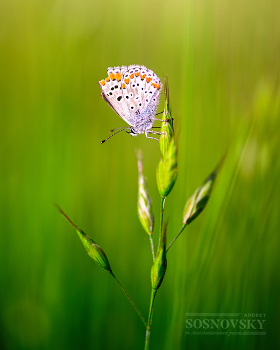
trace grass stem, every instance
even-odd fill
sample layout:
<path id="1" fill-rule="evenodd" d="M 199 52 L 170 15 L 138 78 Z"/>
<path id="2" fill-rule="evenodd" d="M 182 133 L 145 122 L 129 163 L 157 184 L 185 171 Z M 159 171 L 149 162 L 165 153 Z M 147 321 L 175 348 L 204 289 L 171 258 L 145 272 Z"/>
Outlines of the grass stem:
<path id="1" fill-rule="evenodd" d="M 163 224 L 163 217 L 164 213 L 165 201 L 166 197 L 161 197 L 160 215 L 160 221 L 159 238 L 159 243 L 158 247 L 160 246 L 161 238 L 162 240 Z"/>
<path id="2" fill-rule="evenodd" d="M 150 335 L 152 320 L 153 310 L 154 306 L 154 302 L 157 291 L 157 290 L 152 289 L 151 294 L 149 310 L 148 323 L 146 329 L 145 345 L 144 350 L 148 350 L 149 349 Z"/>
<path id="3" fill-rule="evenodd" d="M 146 328 L 148 327 L 146 326 L 148 326 L 146 321 L 137 307 L 125 289 L 118 279 L 117 279 L 114 274 L 113 276 L 120 286 L 124 292 L 130 302 L 141 319 Z"/>
<path id="4" fill-rule="evenodd" d="M 170 244 L 167 249 L 166 252 L 166 254 L 176 240 L 180 235 L 185 228 L 187 226 L 184 224 L 180 231 Z"/>

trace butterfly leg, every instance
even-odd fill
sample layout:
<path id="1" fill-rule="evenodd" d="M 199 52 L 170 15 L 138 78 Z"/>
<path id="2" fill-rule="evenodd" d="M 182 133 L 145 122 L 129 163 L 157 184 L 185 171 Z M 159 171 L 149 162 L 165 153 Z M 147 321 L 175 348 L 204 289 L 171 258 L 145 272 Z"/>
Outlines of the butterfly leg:
<path id="1" fill-rule="evenodd" d="M 148 133 L 153 134 L 161 135 L 161 132 L 153 131 L 154 130 L 150 130 L 145 133 L 146 137 L 150 139 L 154 139 L 158 141 L 161 141 L 159 139 L 152 137 L 148 136 Z"/>
<path id="2" fill-rule="evenodd" d="M 147 133 L 146 136 L 148 139 L 153 139 L 159 141 L 161 141 L 159 139 L 152 137 L 147 136 Z"/>
<path id="3" fill-rule="evenodd" d="M 153 118 L 153 120 L 158 121 L 164 122 L 168 122 L 169 120 L 170 119 L 161 120 L 163 119 Z"/>
<path id="4" fill-rule="evenodd" d="M 156 131 L 152 130 L 150 130 L 145 133 L 157 134 L 160 135 L 163 133 L 161 132 Z"/>

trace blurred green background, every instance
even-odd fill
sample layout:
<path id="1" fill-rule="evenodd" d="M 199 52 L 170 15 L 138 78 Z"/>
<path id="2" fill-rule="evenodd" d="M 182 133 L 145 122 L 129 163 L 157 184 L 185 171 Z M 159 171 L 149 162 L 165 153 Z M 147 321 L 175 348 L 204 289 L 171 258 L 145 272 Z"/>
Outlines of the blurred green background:
<path id="1" fill-rule="evenodd" d="M 155 303 L 150 349 L 276 349 L 279 345 L 279 283 L 280 103 L 280 73 L 279 69 L 280 41 L 280 1 L 179 0 L 143 1 L 45 0 L 2 0 L 0 4 L 0 31 L 1 195 L 0 349 L 143 349 L 145 330 L 141 321 L 112 277 L 93 262 L 86 254 L 74 230 L 52 205 L 56 201 L 73 221 L 98 243 L 106 252 L 113 270 L 143 314 L 147 318 L 149 301 L 151 256 L 148 237 L 141 228 L 136 211 L 137 189 L 137 171 L 135 149 L 140 148 L 144 151 L 144 168 L 156 215 L 155 239 L 157 241 L 159 201 L 154 173 L 160 156 L 158 143 L 143 136 L 132 138 L 123 132 L 101 146 L 100 141 L 109 135 L 108 130 L 125 124 L 101 98 L 98 81 L 106 77 L 107 66 L 142 64 L 153 70 L 161 79 L 168 73 L 173 115 L 177 129 L 179 173 L 177 182 L 166 203 L 166 217 L 169 221 L 168 243 L 174 238 L 181 226 L 183 208 L 187 199 L 209 174 L 227 151 L 226 160 L 206 209 L 184 232 L 168 254 L 168 270 Z M 265 336 L 229 336 L 185 335 L 186 312 L 266 313 Z M 162 97 L 159 112 L 164 107 Z"/>

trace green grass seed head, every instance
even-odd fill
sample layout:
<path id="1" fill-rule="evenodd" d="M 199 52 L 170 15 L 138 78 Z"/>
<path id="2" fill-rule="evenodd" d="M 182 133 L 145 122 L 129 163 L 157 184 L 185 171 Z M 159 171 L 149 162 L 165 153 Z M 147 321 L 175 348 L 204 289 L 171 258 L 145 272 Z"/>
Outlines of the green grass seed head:
<path id="1" fill-rule="evenodd" d="M 176 181 L 178 172 L 177 165 L 177 152 L 174 138 L 171 138 L 169 146 L 167 152 L 162 156 L 158 165 L 156 175 L 157 179 L 157 183 L 159 192 L 162 197 L 166 197 L 171 191 Z"/>
<path id="2" fill-rule="evenodd" d="M 195 192 L 189 199 L 186 204 L 183 213 L 183 221 L 184 225 L 187 225 L 193 221 L 203 210 L 205 208 L 208 201 L 209 200 L 214 183 L 216 177 L 217 171 L 215 170 L 207 179 Z"/>
<path id="3" fill-rule="evenodd" d="M 171 110 L 169 100 L 169 96 L 168 81 L 166 77 L 164 84 L 165 102 L 164 110 L 162 118 L 161 130 L 160 143 L 160 150 L 163 157 L 168 150 L 169 146 L 171 140 L 174 135 L 173 120 L 171 114 Z"/>
<path id="4" fill-rule="evenodd" d="M 137 210 L 139 219 L 143 227 L 147 234 L 151 235 L 153 231 L 154 225 L 154 217 L 151 198 L 150 198 L 147 187 L 145 179 L 143 175 L 143 170 L 142 153 L 140 150 L 135 154 L 137 155 L 138 175 L 138 191 Z"/>
<path id="5" fill-rule="evenodd" d="M 89 256 L 100 266 L 112 274 L 112 271 L 107 257 L 104 251 L 89 237 L 81 230 L 76 230 L 77 233 Z"/>

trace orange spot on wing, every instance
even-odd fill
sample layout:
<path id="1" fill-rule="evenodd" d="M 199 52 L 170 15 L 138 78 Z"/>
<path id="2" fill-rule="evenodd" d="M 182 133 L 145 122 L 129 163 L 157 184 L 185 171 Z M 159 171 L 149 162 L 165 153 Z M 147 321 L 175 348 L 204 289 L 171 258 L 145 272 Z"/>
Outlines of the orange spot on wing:
<path id="1" fill-rule="evenodd" d="M 134 78 L 134 74 L 132 73 L 130 76 L 131 79 Z"/>
<path id="2" fill-rule="evenodd" d="M 147 77 L 146 80 L 147 83 L 151 82 L 152 78 L 151 77 Z"/>
<path id="3" fill-rule="evenodd" d="M 127 85 L 129 82 L 129 78 L 127 78 L 125 79 L 124 80 Z"/>
<path id="4" fill-rule="evenodd" d="M 144 79 L 146 76 L 146 74 L 142 74 L 144 75 L 141 75 L 141 80 L 145 80 Z"/>
<path id="5" fill-rule="evenodd" d="M 121 74 L 120 73 L 116 73 L 116 77 L 117 81 L 120 81 L 121 79 Z"/>
<path id="6" fill-rule="evenodd" d="M 110 78 L 108 77 L 104 80 L 107 82 L 111 81 L 110 80 Z"/>
<path id="7" fill-rule="evenodd" d="M 110 73 L 110 78 L 111 80 L 115 80 L 116 78 L 114 73 Z"/>
<path id="8" fill-rule="evenodd" d="M 136 72 L 135 75 L 137 78 L 140 74 L 140 72 Z"/>
<path id="9" fill-rule="evenodd" d="M 99 82 L 103 87 L 105 84 L 105 80 L 103 80 Z"/>
<path id="10" fill-rule="evenodd" d="M 158 91 L 159 90 L 161 86 L 160 85 L 158 82 L 157 87 Z"/>
<path id="11" fill-rule="evenodd" d="M 122 86 L 123 90 L 125 87 L 125 83 L 123 83 Z"/>

